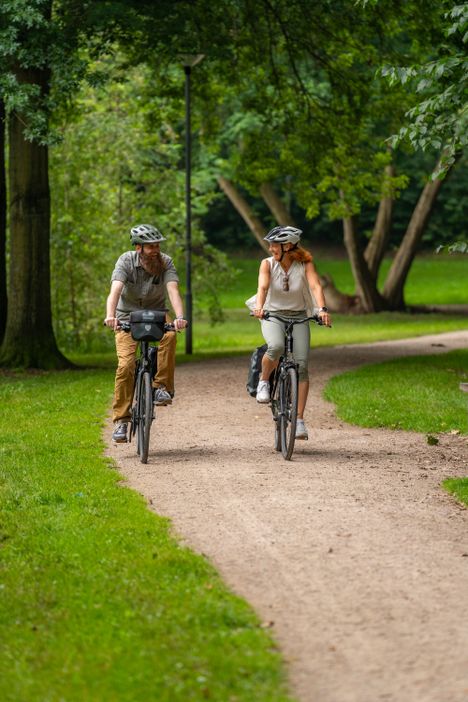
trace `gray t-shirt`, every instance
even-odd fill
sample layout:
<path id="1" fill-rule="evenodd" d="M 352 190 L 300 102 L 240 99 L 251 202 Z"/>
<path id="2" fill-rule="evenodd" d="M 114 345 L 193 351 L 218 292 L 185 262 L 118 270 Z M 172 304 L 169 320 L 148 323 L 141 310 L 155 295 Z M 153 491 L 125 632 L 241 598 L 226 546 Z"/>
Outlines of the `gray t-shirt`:
<path id="1" fill-rule="evenodd" d="M 125 321 L 129 319 L 130 312 L 141 309 L 166 309 L 166 284 L 171 281 L 180 282 L 172 259 L 165 254 L 161 253 L 165 269 L 161 276 L 154 276 L 146 271 L 140 264 L 139 255 L 136 251 L 128 251 L 120 256 L 117 261 L 110 281 L 120 281 L 125 284 L 117 305 L 116 316 L 119 320 Z"/>

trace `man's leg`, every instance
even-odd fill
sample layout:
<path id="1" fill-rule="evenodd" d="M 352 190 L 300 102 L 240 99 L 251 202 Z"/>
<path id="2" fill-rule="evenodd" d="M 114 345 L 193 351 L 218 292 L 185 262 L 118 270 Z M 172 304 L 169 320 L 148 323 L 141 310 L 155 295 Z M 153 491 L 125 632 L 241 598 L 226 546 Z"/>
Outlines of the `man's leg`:
<path id="1" fill-rule="evenodd" d="M 154 379 L 154 386 L 159 387 L 164 386 L 170 394 L 174 393 L 175 356 L 177 339 L 175 332 L 166 332 L 163 337 L 159 345 L 157 356 L 157 372 Z"/>
<path id="2" fill-rule="evenodd" d="M 118 331 L 115 334 L 115 341 L 118 360 L 118 365 L 115 377 L 115 385 L 113 405 L 113 422 L 129 422 L 131 416 L 130 412 L 132 399 L 135 365 L 135 353 L 138 342 L 134 341 L 129 333 Z"/>

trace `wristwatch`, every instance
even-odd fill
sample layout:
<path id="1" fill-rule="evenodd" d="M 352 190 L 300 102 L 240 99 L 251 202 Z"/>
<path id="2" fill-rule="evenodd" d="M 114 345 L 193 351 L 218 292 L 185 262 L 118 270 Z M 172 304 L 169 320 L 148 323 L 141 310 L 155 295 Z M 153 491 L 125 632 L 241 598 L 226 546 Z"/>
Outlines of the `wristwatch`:
<path id="1" fill-rule="evenodd" d="M 328 307 L 324 306 L 319 308 L 319 312 L 326 312 L 327 314 L 328 310 L 329 312 Z"/>

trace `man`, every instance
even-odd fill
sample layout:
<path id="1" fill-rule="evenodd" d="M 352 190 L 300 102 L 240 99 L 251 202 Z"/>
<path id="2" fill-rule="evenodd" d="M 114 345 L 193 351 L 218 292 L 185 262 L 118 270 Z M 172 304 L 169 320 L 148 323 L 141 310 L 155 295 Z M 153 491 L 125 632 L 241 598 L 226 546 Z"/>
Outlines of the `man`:
<path id="1" fill-rule="evenodd" d="M 127 425 L 130 420 L 137 341 L 133 340 L 131 335 L 118 329 L 119 323 L 129 320 L 131 311 L 143 309 L 166 309 L 166 291 L 175 314 L 174 325 L 177 332 L 186 327 L 187 323 L 183 316 L 183 306 L 178 286 L 179 280 L 172 259 L 160 251 L 160 242 L 166 240 L 156 228 L 146 223 L 131 228 L 130 239 L 136 250 L 124 253 L 117 261 L 111 279 L 111 289 L 107 300 L 105 324 L 114 330 L 118 364 L 116 373 L 113 406 L 113 416 L 114 428 L 112 439 L 118 443 L 127 441 Z M 161 406 L 171 404 L 174 391 L 174 381 L 176 336 L 174 332 L 166 332 L 159 345 L 157 371 L 154 380 L 154 403 Z M 172 320 L 166 315 L 167 322 Z"/>

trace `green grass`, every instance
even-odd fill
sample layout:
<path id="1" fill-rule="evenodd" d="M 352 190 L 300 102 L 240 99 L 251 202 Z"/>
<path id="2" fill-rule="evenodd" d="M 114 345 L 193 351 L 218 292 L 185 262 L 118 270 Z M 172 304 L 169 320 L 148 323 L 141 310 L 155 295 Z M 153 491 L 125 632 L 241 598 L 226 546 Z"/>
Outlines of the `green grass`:
<path id="1" fill-rule="evenodd" d="M 412 265 L 405 289 L 405 298 L 408 305 L 455 304 L 468 304 L 468 294 L 467 255 L 447 256 L 426 254 L 418 256 Z M 240 308 L 245 300 L 256 292 L 259 263 L 262 257 L 248 259 L 234 259 L 233 264 L 239 272 L 234 287 L 221 293 L 222 306 L 226 308 Z M 326 254 L 319 254 L 314 258 L 318 271 L 322 274 L 327 273 L 331 275 L 337 288 L 343 292 L 350 294 L 354 293 L 354 283 L 349 262 L 346 258 L 331 257 Z M 383 283 L 391 263 L 390 259 L 385 259 L 380 272 L 379 283 Z"/>
<path id="2" fill-rule="evenodd" d="M 453 431 L 468 435 L 468 396 L 459 389 L 459 383 L 468 381 L 468 350 L 458 350 L 449 353 L 435 356 L 408 357 L 364 367 L 332 378 L 325 389 L 325 397 L 336 404 L 338 417 L 346 421 L 363 427 L 383 427 L 421 432 L 429 435 Z M 461 501 L 468 505 L 468 478 L 446 480 L 443 485 Z"/>
<path id="3" fill-rule="evenodd" d="M 118 474 L 102 454 L 101 428 L 112 390 L 112 372 L 91 370 L 57 373 L 4 375 L 0 379 L 0 402 L 9 410 L 1 414 L 0 491 L 0 696 L 2 700 L 46 700 L 51 701 L 114 700 L 171 702 L 192 700 L 287 701 L 279 656 L 269 636 L 245 602 L 229 592 L 207 560 L 180 546 L 170 534 L 168 521 L 150 513 L 142 497 L 122 485 Z"/>

